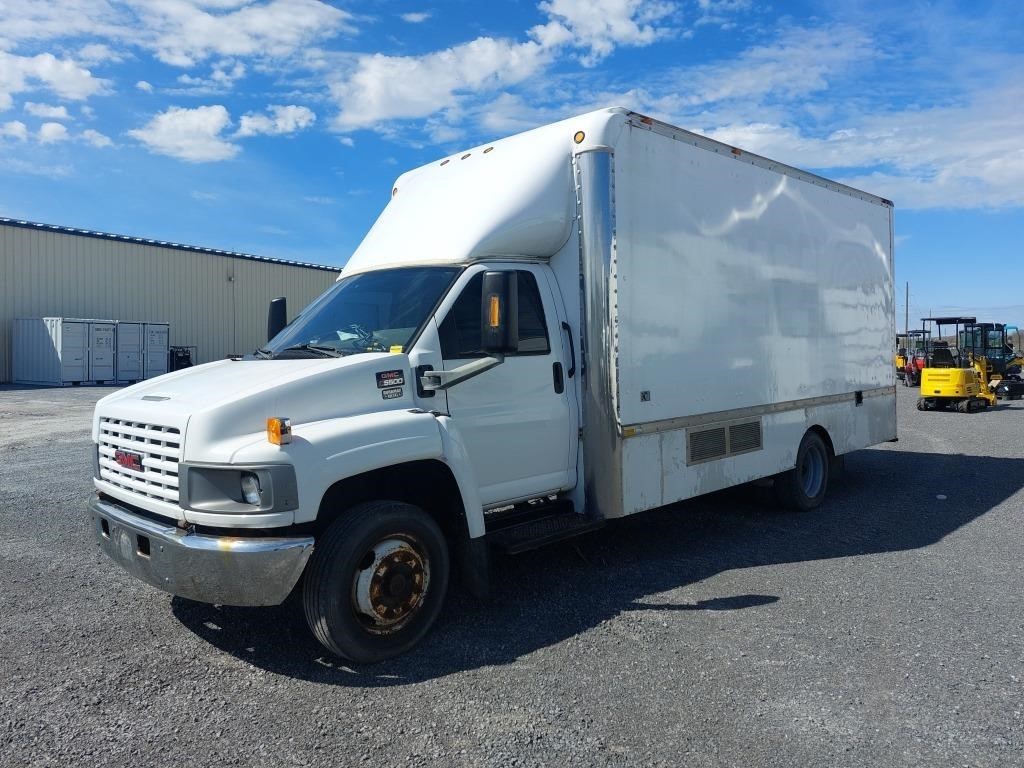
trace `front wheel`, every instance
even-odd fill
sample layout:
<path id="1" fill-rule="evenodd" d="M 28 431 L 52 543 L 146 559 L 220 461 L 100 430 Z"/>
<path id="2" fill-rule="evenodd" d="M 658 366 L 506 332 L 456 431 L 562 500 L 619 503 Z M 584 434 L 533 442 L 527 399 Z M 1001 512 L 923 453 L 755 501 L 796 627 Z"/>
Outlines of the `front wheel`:
<path id="1" fill-rule="evenodd" d="M 426 512 L 410 504 L 393 501 L 375 501 L 355 506 L 331 525 L 318 541 L 310 562 L 303 590 L 305 613 L 312 632 L 329 651 L 355 662 L 372 663 L 396 656 L 411 648 L 427 633 L 441 611 L 447 588 L 449 573 L 449 556 L 445 539 L 436 522 Z"/>
<path id="2" fill-rule="evenodd" d="M 774 482 L 775 495 L 781 507 L 798 511 L 807 511 L 817 508 L 823 502 L 827 489 L 829 477 L 830 453 L 822 438 L 815 432 L 809 431 L 803 436 L 797 452 L 796 467 L 777 476 Z"/>

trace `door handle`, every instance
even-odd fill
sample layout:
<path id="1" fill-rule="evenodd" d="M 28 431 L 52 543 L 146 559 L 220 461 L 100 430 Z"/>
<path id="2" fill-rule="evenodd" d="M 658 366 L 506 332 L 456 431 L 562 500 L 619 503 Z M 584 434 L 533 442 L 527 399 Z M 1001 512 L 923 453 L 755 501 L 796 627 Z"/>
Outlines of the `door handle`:
<path id="1" fill-rule="evenodd" d="M 553 384 L 555 393 L 560 394 L 564 392 L 564 384 L 562 364 L 556 361 L 553 365 Z"/>
<path id="2" fill-rule="evenodd" d="M 567 373 L 567 378 L 573 378 L 576 371 L 576 361 L 574 344 L 571 326 L 567 322 L 563 321 L 560 326 L 564 329 L 568 336 L 570 351 L 571 362 L 569 370 Z"/>

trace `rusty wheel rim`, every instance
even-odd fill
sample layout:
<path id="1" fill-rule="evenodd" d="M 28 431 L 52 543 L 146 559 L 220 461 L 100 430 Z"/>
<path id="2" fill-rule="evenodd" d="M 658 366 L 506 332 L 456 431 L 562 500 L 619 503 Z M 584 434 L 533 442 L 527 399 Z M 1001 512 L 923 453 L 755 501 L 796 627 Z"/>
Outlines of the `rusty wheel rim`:
<path id="1" fill-rule="evenodd" d="M 406 625 L 416 616 L 423 605 L 430 586 L 430 567 L 425 548 L 419 540 L 409 534 L 398 534 L 380 540 L 365 553 L 354 576 L 352 588 L 352 602 L 357 615 L 368 630 L 380 634 L 396 632 Z"/>

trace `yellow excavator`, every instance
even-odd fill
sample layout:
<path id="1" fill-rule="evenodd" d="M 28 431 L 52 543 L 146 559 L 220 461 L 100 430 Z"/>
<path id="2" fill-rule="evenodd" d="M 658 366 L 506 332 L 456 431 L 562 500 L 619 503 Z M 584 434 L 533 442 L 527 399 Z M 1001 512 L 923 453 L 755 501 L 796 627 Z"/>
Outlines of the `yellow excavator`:
<path id="1" fill-rule="evenodd" d="M 953 340 L 961 340 L 967 337 L 961 333 L 961 325 L 966 331 L 977 327 L 976 317 L 936 317 L 922 319 L 922 327 L 929 322 L 937 328 L 920 374 L 920 394 L 917 404 L 917 410 L 944 410 L 953 406 L 960 412 L 971 413 L 996 404 L 995 394 L 988 387 L 989 376 L 987 359 L 984 355 L 976 356 L 963 347 L 951 347 L 948 341 L 943 340 L 942 326 L 954 326 Z"/>
<path id="2" fill-rule="evenodd" d="M 966 326 L 959 336 L 960 346 L 969 352 L 972 361 L 988 391 L 996 398 L 1019 399 L 1024 396 L 1024 383 L 1020 379 L 1020 372 L 1024 364 L 1024 355 L 1014 349 L 1013 345 L 1007 339 L 1007 332 L 1017 327 L 998 323 L 978 323 Z"/>

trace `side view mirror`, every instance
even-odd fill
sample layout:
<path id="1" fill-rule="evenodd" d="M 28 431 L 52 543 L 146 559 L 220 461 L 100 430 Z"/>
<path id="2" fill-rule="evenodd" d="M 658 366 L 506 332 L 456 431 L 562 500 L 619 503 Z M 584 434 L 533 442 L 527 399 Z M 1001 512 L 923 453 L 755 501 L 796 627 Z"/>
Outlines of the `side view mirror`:
<path id="1" fill-rule="evenodd" d="M 481 350 L 487 355 L 448 371 L 425 370 L 420 380 L 421 388 L 427 392 L 447 389 L 459 383 L 479 375 L 503 363 L 506 353 L 515 352 L 518 347 L 518 275 L 512 271 L 488 271 L 483 275 L 481 297 Z"/>
<path id="2" fill-rule="evenodd" d="M 287 326 L 287 310 L 285 297 L 279 297 L 271 300 L 268 313 L 267 338 L 268 342 L 272 339 L 282 330 Z"/>
<path id="3" fill-rule="evenodd" d="M 481 301 L 481 335 L 482 351 L 489 354 L 503 354 L 516 351 L 518 347 L 518 286 L 517 273 L 513 271 L 488 271 L 483 275 Z"/>

